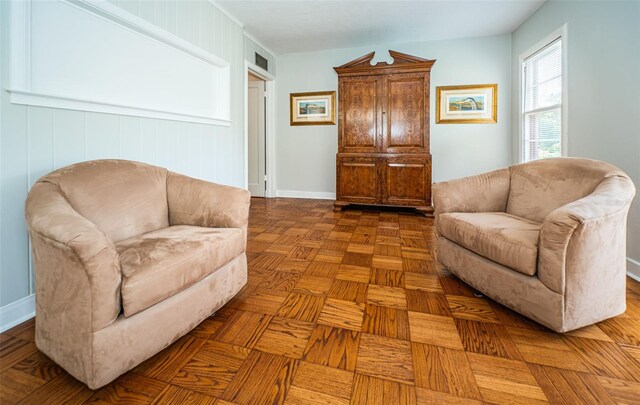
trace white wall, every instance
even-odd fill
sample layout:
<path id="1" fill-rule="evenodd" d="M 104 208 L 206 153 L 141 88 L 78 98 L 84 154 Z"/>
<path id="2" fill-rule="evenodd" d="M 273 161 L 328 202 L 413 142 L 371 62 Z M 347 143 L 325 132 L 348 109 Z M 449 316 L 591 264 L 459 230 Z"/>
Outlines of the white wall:
<path id="1" fill-rule="evenodd" d="M 640 186 L 640 1 L 610 1 L 590 2 L 548 1 L 512 34 L 512 69 L 513 78 L 512 101 L 514 145 L 517 145 L 518 125 L 519 56 L 566 22 L 568 32 L 567 39 L 563 45 L 567 47 L 568 61 L 568 152 L 570 156 L 593 158 L 614 164 L 631 176 L 637 188 Z M 628 225 L 628 269 L 640 277 L 640 202 L 637 196 L 632 205 Z M 514 162 L 519 158 L 516 146 L 513 151 Z"/>
<path id="2" fill-rule="evenodd" d="M 390 60 L 387 50 L 391 49 L 437 61 L 432 69 L 431 82 L 431 152 L 433 156 L 433 181 L 439 181 L 484 172 L 509 165 L 511 161 L 510 109 L 511 49 L 510 35 L 488 37 L 390 45 L 277 55 L 278 71 L 277 98 L 278 109 L 277 126 L 277 188 L 281 195 L 290 195 L 294 192 L 306 192 L 312 195 L 335 196 L 335 155 L 337 151 L 337 126 L 289 126 L 289 93 L 297 92 L 337 90 L 337 76 L 333 68 L 375 50 L 377 55 L 373 61 Z M 498 83 L 498 124 L 435 124 L 435 94 L 437 85 Z"/>
<path id="3" fill-rule="evenodd" d="M 121 7 L 178 36 L 230 62 L 231 68 L 231 127 L 225 127 L 87 112 L 25 106 L 10 104 L 5 90 L 8 85 L 9 54 L 8 49 L 9 17 L 9 2 L 0 1 L 0 83 L 2 88 L 0 105 L 2 120 L 0 127 L 0 303 L 3 325 L 10 319 L 12 307 L 7 305 L 29 296 L 33 292 L 30 267 L 31 263 L 23 208 L 28 189 L 41 176 L 57 168 L 79 161 L 102 158 L 119 158 L 136 160 L 158 165 L 193 176 L 222 183 L 240 186 L 244 184 L 243 119 L 244 41 L 242 28 L 221 12 L 209 1 L 144 1 L 119 1 Z"/>

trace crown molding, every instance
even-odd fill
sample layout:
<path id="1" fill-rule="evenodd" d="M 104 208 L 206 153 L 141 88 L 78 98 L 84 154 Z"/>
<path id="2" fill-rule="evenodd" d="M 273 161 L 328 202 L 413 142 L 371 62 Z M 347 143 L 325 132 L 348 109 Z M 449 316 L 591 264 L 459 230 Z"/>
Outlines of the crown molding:
<path id="1" fill-rule="evenodd" d="M 436 60 L 431 60 L 390 50 L 388 52 L 393 59 L 393 63 L 382 62 L 372 65 L 371 62 L 375 56 L 375 52 L 369 53 L 333 69 L 340 75 L 349 76 L 361 74 L 365 72 L 372 74 L 381 74 L 392 71 L 398 73 L 406 73 L 420 71 L 429 71 Z"/>
<path id="2" fill-rule="evenodd" d="M 371 66 L 371 62 L 375 55 L 375 51 L 374 51 L 346 63 L 338 67 L 337 67 L 333 69 L 338 69 L 351 68 L 357 66 Z"/>
<path id="3" fill-rule="evenodd" d="M 223 6 L 216 0 L 207 0 L 212 4 L 220 11 L 224 14 L 243 29 L 243 35 L 247 37 L 273 56 L 274 56 L 275 58 L 276 54 L 273 50 L 266 46 L 260 41 L 252 34 L 248 32 L 245 28 L 245 24 L 241 21 L 227 9 Z"/>
<path id="4" fill-rule="evenodd" d="M 244 36 L 251 40 L 266 51 L 270 53 L 271 55 L 275 57 L 276 53 L 268 47 L 266 46 L 260 41 L 252 34 L 250 33 L 245 29 L 243 32 L 244 32 Z"/>
<path id="5" fill-rule="evenodd" d="M 244 29 L 244 23 L 241 21 L 236 17 L 217 1 L 215 0 L 208 0 L 211 4 L 215 6 L 216 8 L 230 19 L 235 23 L 242 29 Z"/>

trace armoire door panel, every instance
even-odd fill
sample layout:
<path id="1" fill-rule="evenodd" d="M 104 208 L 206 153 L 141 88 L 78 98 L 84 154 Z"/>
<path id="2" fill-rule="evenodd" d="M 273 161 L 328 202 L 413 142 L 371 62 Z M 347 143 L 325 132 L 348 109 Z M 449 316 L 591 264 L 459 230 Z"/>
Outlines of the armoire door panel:
<path id="1" fill-rule="evenodd" d="M 393 76 L 386 78 L 383 104 L 384 114 L 384 151 L 391 153 L 427 153 L 426 142 L 426 135 L 428 131 L 428 96 L 429 86 L 424 74 L 407 74 Z"/>
<path id="2" fill-rule="evenodd" d="M 338 160 L 338 179 L 339 189 L 337 190 L 339 199 L 345 201 L 368 203 L 374 203 L 378 202 L 378 172 L 377 163 L 374 159 L 366 160 L 355 160 L 351 159 L 347 161 Z"/>
<path id="3" fill-rule="evenodd" d="M 378 136 L 379 120 L 378 106 L 379 88 L 377 77 L 365 77 L 363 78 L 351 79 L 342 81 L 340 89 L 340 115 L 342 119 L 339 130 L 341 134 L 341 148 L 343 152 L 376 152 L 379 144 Z"/>
<path id="4" fill-rule="evenodd" d="M 411 159 L 404 161 L 401 159 L 390 159 L 383 162 L 383 176 L 384 180 L 383 197 L 383 203 L 387 204 L 400 205 L 425 206 L 430 204 L 430 170 L 428 161 L 422 161 Z"/>
<path id="5" fill-rule="evenodd" d="M 387 113 L 387 117 L 389 128 L 388 147 L 423 146 L 424 121 L 423 112 L 423 80 L 400 80 L 388 79 L 388 97 L 389 105 Z"/>

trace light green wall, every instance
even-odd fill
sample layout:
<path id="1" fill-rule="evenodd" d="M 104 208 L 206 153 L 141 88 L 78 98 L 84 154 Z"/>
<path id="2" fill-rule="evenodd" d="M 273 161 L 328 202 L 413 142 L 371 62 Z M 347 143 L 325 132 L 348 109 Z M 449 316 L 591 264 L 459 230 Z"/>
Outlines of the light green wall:
<path id="1" fill-rule="evenodd" d="M 512 72 L 513 78 L 512 99 L 513 144 L 517 145 L 518 128 L 519 66 L 519 56 L 566 22 L 568 34 L 564 44 L 567 48 L 568 112 L 568 152 L 570 156 L 593 158 L 614 164 L 630 175 L 637 187 L 640 187 L 640 1 L 635 1 L 548 1 L 517 29 L 512 35 Z M 640 263 L 640 202 L 636 196 L 630 213 L 628 227 L 628 257 Z M 519 158 L 515 147 L 513 152 L 514 162 Z M 636 267 L 630 263 L 629 269 Z"/>
<path id="2" fill-rule="evenodd" d="M 433 157 L 433 180 L 438 181 L 484 172 L 508 165 L 511 161 L 510 110 L 510 70 L 511 50 L 510 35 L 415 43 L 382 45 L 367 47 L 278 55 L 277 102 L 278 106 L 277 129 L 277 190 L 329 193 L 335 193 L 335 155 L 337 151 L 337 126 L 289 126 L 289 93 L 299 92 L 337 90 L 337 76 L 333 68 L 375 50 L 376 54 L 374 63 L 381 60 L 391 61 L 388 53 L 389 49 L 429 59 L 438 59 L 432 69 L 431 82 L 431 149 Z M 498 83 L 498 124 L 435 124 L 435 94 L 437 85 Z"/>
<path id="3" fill-rule="evenodd" d="M 207 0 L 189 1 L 140 0 L 113 2 L 121 7 L 178 36 L 230 62 L 231 70 L 231 128 L 171 121 L 17 105 L 9 103 L 7 91 L 9 60 L 8 48 L 9 12 L 10 1 L 0 1 L 0 72 L 2 121 L 0 125 L 0 307 L 27 296 L 32 292 L 30 272 L 31 263 L 23 208 L 28 189 L 41 176 L 57 168 L 80 161 L 101 158 L 119 158 L 136 160 L 159 165 L 188 175 L 222 183 L 240 186 L 244 185 L 243 130 L 244 36 L 241 28 Z"/>

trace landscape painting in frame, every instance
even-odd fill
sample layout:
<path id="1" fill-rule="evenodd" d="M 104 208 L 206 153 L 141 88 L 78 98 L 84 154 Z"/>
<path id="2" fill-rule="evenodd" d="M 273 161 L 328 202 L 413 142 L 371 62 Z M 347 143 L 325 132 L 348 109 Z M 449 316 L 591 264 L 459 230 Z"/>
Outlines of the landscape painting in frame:
<path id="1" fill-rule="evenodd" d="M 335 91 L 326 91 L 324 92 L 290 93 L 290 125 L 335 125 Z"/>
<path id="2" fill-rule="evenodd" d="M 497 84 L 485 84 L 483 85 L 473 85 L 443 86 L 437 87 L 436 110 L 436 123 L 497 123 Z"/>

